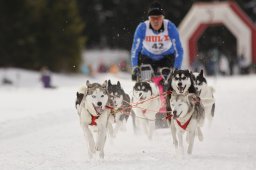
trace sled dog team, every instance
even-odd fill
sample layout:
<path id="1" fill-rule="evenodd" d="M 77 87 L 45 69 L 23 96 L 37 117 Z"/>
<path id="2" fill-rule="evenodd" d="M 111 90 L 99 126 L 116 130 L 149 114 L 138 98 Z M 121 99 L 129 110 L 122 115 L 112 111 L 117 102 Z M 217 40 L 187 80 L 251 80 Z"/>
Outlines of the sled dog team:
<path id="1" fill-rule="evenodd" d="M 107 133 L 112 137 L 115 137 L 118 133 L 124 122 L 126 122 L 129 116 L 132 116 L 134 131 L 143 130 L 149 139 L 152 138 L 155 126 L 156 115 L 162 107 L 158 87 L 152 81 L 139 81 L 134 84 L 131 98 L 123 89 L 119 81 L 115 85 L 109 80 L 102 83 L 104 84 L 95 83 L 91 83 L 87 80 L 86 84 L 81 87 L 77 92 L 76 97 L 76 108 L 80 119 L 80 123 L 84 133 L 88 147 L 88 154 L 91 159 L 95 153 L 98 153 L 100 158 L 104 158 L 104 146 L 106 141 Z M 204 124 L 206 118 L 210 124 L 214 116 L 215 102 L 213 95 L 214 91 L 213 88 L 208 85 L 202 70 L 200 73 L 193 73 L 188 70 L 174 70 L 171 75 L 168 81 L 168 91 L 164 92 L 166 100 L 166 110 L 165 117 L 168 121 L 176 152 L 184 153 L 183 140 L 184 133 L 186 136 L 186 140 L 188 144 L 187 154 L 192 154 L 194 139 L 196 135 L 201 142 L 203 139 L 203 134 L 201 128 Z"/>

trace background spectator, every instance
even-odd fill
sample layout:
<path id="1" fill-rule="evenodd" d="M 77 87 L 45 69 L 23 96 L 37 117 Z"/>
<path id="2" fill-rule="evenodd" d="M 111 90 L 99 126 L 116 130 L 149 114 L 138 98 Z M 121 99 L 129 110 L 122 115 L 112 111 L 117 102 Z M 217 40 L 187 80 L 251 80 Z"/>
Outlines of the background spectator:
<path id="1" fill-rule="evenodd" d="M 43 66 L 45 67 L 42 67 L 41 72 L 41 81 L 43 85 L 44 88 L 54 88 L 56 87 L 52 86 L 51 81 L 51 74 L 47 66 Z"/>
<path id="2" fill-rule="evenodd" d="M 229 63 L 227 57 L 223 54 L 221 54 L 219 61 L 219 70 L 222 76 L 223 75 L 229 75 Z"/>
<path id="3" fill-rule="evenodd" d="M 244 56 L 244 54 L 241 54 L 238 59 L 239 60 L 238 65 L 239 63 L 240 74 L 244 75 L 249 74 L 250 64 L 248 64 Z"/>

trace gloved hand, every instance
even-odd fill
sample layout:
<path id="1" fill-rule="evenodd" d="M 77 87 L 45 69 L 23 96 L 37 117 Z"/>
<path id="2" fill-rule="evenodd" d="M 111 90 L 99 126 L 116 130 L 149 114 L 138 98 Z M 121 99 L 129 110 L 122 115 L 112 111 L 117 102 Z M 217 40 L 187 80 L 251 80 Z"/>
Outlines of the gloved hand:
<path id="1" fill-rule="evenodd" d="M 132 71 L 132 80 L 135 81 L 136 81 L 138 76 L 139 76 L 139 67 L 134 67 Z"/>

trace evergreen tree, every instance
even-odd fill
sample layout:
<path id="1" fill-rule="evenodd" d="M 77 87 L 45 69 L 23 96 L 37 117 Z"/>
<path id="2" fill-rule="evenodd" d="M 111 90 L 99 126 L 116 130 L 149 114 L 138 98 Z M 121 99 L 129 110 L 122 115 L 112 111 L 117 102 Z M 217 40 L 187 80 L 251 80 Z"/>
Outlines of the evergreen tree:
<path id="1" fill-rule="evenodd" d="M 15 0 L 11 1 L 6 0 L 2 0 L 0 3 L 0 35 L 1 33 L 0 40 L 0 66 L 12 66 L 29 67 L 33 63 L 33 59 L 35 52 L 36 54 L 34 42 L 36 38 L 35 39 L 35 35 L 31 29 L 31 22 L 32 14 L 26 2 L 26 1 Z"/>
<path id="2" fill-rule="evenodd" d="M 81 35 L 84 25 L 81 21 L 78 11 L 76 7 L 76 1 L 64 0 L 60 1 L 56 0 L 54 1 L 49 1 L 45 4 L 45 8 L 41 18 L 40 25 L 41 25 L 38 37 L 40 43 L 41 49 L 40 58 L 42 59 L 42 63 L 49 66 L 52 70 L 63 70 L 70 71 L 74 70 L 73 66 L 79 66 L 81 62 L 81 53 L 84 46 L 84 39 L 82 35 Z"/>
<path id="3" fill-rule="evenodd" d="M 10 66 L 37 69 L 45 65 L 51 69 L 57 71 L 63 70 L 66 71 L 76 71 L 81 62 L 81 53 L 84 46 L 84 37 L 82 33 L 84 25 L 79 16 L 76 0 L 47 0 L 49 1 L 41 0 L 22 0 L 24 1 L 16 0 L 11 1 L 3 0 L 0 3 L 0 31 L 1 35 L 0 42 L 0 66 Z M 75 70 L 73 66 L 76 66 Z"/>

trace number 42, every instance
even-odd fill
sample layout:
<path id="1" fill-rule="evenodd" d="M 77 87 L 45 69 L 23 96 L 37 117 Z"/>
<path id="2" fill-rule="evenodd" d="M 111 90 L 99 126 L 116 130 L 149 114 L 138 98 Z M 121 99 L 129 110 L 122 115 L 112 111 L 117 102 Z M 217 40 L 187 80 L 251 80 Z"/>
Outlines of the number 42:
<path id="1" fill-rule="evenodd" d="M 154 43 L 152 46 L 153 49 L 162 49 L 163 47 L 163 43 Z"/>

